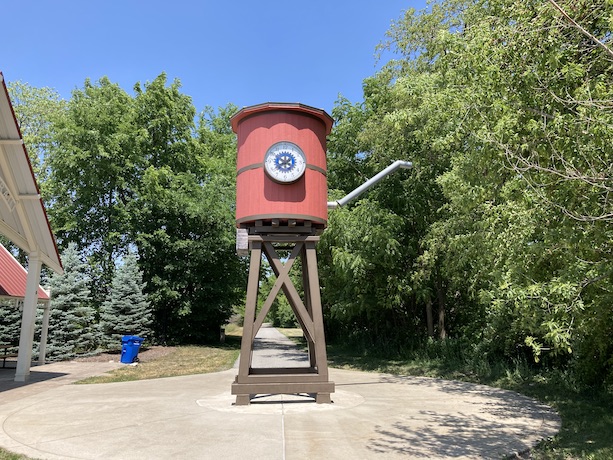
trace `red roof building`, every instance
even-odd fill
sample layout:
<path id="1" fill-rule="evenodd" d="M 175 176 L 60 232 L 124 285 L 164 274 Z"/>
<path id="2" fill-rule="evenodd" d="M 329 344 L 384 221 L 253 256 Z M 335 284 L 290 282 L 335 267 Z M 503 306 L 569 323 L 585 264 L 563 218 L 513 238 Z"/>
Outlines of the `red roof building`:
<path id="1" fill-rule="evenodd" d="M 27 278 L 27 272 L 25 269 L 4 246 L 0 245 L 0 297 L 8 297 L 21 299 L 25 298 Z M 40 286 L 38 288 L 38 301 L 50 300 L 49 294 Z"/>

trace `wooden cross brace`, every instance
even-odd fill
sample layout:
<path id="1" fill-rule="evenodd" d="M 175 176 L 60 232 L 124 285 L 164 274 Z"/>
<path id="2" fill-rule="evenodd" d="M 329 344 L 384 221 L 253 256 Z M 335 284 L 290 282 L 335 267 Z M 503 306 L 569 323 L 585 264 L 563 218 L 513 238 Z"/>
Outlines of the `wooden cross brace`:
<path id="1" fill-rule="evenodd" d="M 303 302 L 289 275 L 294 263 L 299 255 L 304 254 L 305 242 L 297 242 L 285 264 L 281 260 L 276 250 L 271 242 L 263 242 L 263 248 L 264 252 L 276 276 L 276 280 L 263 305 L 255 321 L 251 339 L 254 339 L 280 290 L 282 289 L 294 311 L 299 322 L 308 340 L 314 340 L 314 332 L 313 319 L 310 312 Z M 305 294 L 308 293 L 308 286 L 304 286 Z M 310 300 L 310 295 L 306 294 L 306 298 Z M 306 271 L 303 266 L 303 273 Z M 307 299 L 307 304 L 311 303 Z"/>

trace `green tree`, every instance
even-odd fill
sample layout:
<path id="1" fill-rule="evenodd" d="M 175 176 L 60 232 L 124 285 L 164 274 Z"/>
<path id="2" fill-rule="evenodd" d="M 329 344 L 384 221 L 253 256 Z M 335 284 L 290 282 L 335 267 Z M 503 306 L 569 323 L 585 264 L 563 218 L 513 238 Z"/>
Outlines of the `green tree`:
<path id="1" fill-rule="evenodd" d="M 449 1 L 435 3 L 429 11 L 408 11 L 389 31 L 390 46 L 401 56 L 384 70 L 391 75 L 379 93 L 396 92 L 402 104 L 417 97 L 425 102 L 416 112 L 423 124 L 418 130 L 412 122 L 417 115 L 396 110 L 385 115 L 398 129 L 423 138 L 435 153 L 440 146 L 450 162 L 434 178 L 446 198 L 438 220 L 432 223 L 422 242 L 423 253 L 418 260 L 415 280 L 422 283 L 436 273 L 442 274 L 448 303 L 453 292 L 464 293 L 457 301 L 468 314 L 458 315 L 457 333 L 464 327 L 484 331 L 474 337 L 488 349 L 509 356 L 528 349 L 536 357 L 571 358 L 585 379 L 594 382 L 597 375 L 613 377 L 610 359 L 613 347 L 606 324 L 610 324 L 611 279 L 610 226 L 611 151 L 607 144 L 611 136 L 611 54 L 592 38 L 610 36 L 611 5 L 606 2 L 558 2 L 569 16 L 562 15 L 550 2 L 489 1 Z M 430 85 L 416 86 L 425 76 Z"/>
<path id="2" fill-rule="evenodd" d="M 18 81 L 9 83 L 8 87 L 12 102 L 24 141 L 28 151 L 39 186 L 44 187 L 49 172 L 46 162 L 48 153 L 54 140 L 52 129 L 53 122 L 65 109 L 66 104 L 55 90 L 48 88 L 36 88 L 22 82 Z"/>
<path id="3" fill-rule="evenodd" d="M 100 326 L 104 342 L 111 348 L 120 346 L 122 335 L 134 335 L 144 338 L 150 338 L 151 332 L 152 315 L 150 303 L 147 299 L 144 291 L 146 284 L 142 280 L 142 274 L 138 266 L 136 255 L 130 253 L 121 259 L 121 263 L 116 269 L 112 282 L 109 296 L 102 306 L 100 314 Z"/>
<path id="4" fill-rule="evenodd" d="M 449 134 L 438 109 L 440 103 L 448 103 L 435 91 L 438 84 L 429 73 L 422 74 L 413 68 L 400 78 L 389 68 L 364 82 L 364 103 L 353 106 L 342 100 L 332 113 L 337 122 L 329 143 L 330 172 L 329 181 L 332 193 L 341 195 L 348 192 L 396 160 L 411 160 L 415 167 L 409 172 L 395 172 L 345 209 L 330 211 L 329 229 L 324 233 L 321 247 L 323 299 L 330 317 L 345 318 L 337 325 L 341 329 L 346 327 L 358 334 L 368 336 L 371 342 L 400 349 L 423 338 L 432 327 L 428 329 L 428 313 L 434 304 L 439 307 L 439 335 L 445 336 L 447 330 L 445 326 L 447 283 L 439 269 L 431 270 L 420 277 L 414 276 L 415 265 L 423 252 L 422 239 L 432 223 L 436 221 L 445 199 L 436 178 L 450 165 L 449 146 L 461 141 L 453 132 Z M 433 135 L 444 132 L 448 138 L 439 139 Z M 350 332 L 342 332 L 344 338 Z"/>
<path id="5" fill-rule="evenodd" d="M 374 201 L 363 199 L 352 209 L 338 209 L 331 213 L 329 226 L 320 245 L 321 274 L 323 299 L 331 319 L 337 330 L 330 330 L 331 339 L 338 335 L 362 341 L 366 340 L 368 344 L 386 345 L 390 341 L 395 345 L 403 342 L 412 328 L 413 320 L 408 315 L 411 310 L 405 291 L 404 254 L 401 242 L 402 236 L 403 219 Z M 397 325 L 396 331 L 392 325 Z"/>
<path id="6" fill-rule="evenodd" d="M 235 256 L 233 215 L 235 186 L 235 138 L 229 124 L 229 118 L 237 109 L 233 106 L 221 109 L 218 115 L 208 108 L 199 117 L 199 126 L 194 123 L 195 112 L 190 98 L 179 94 L 179 81 L 167 86 L 165 76 L 161 75 L 156 80 L 141 87 L 137 85 L 136 107 L 138 128 L 141 133 L 140 148 L 146 161 L 132 209 L 133 225 L 133 238 L 137 245 L 147 293 L 152 304 L 154 318 L 153 325 L 156 334 L 162 342 L 204 342 L 218 339 L 220 326 L 229 319 L 234 305 L 240 297 L 244 272 L 243 262 Z"/>
<path id="7" fill-rule="evenodd" d="M 147 167 L 157 168 L 168 167 L 175 172 L 191 172 L 195 174 L 199 173 L 201 160 L 196 153 L 196 141 L 194 137 L 196 111 L 190 97 L 180 92 L 180 80 L 175 80 L 168 86 L 166 74 L 162 73 L 152 81 L 144 84 L 137 83 L 134 88 L 135 92 L 134 105 L 135 109 L 134 128 L 138 135 L 138 152 L 142 161 L 139 173 L 141 176 Z"/>
<path id="8" fill-rule="evenodd" d="M 95 309 L 92 306 L 91 297 L 89 287 L 90 283 L 89 266 L 82 260 L 75 243 L 70 243 L 67 248 L 62 254 L 62 261 L 64 268 L 64 273 L 60 275 L 56 274 L 51 278 L 51 294 L 52 298 L 49 325 L 47 356 L 50 361 L 65 359 L 80 354 L 91 352 L 98 348 L 99 334 Z"/>
<path id="9" fill-rule="evenodd" d="M 19 308 L 17 304 L 14 300 L 7 300 L 3 299 L 0 303 L 0 345 L 14 345 L 18 343 L 20 335 L 21 316 L 22 316 Z"/>
<path id="10" fill-rule="evenodd" d="M 611 32 L 611 4 L 607 2 L 557 2 L 563 13 L 550 2 L 448 0 L 437 2 L 424 11 L 408 10 L 390 29 L 386 46 L 398 56 L 364 83 L 364 102 L 353 106 L 341 100 L 335 109 L 336 127 L 330 139 L 330 184 L 334 194 L 344 193 L 397 158 L 412 160 L 416 168 L 407 176 L 390 177 L 346 209 L 333 211 L 321 245 L 323 297 L 329 317 L 344 317 L 340 326 L 380 344 L 402 323 L 387 314 L 392 311 L 405 314 L 408 335 L 418 336 L 426 324 L 430 335 L 459 337 L 498 359 L 521 354 L 559 364 L 570 361 L 584 381 L 595 383 L 604 376 L 613 380 L 611 325 L 612 238 L 610 193 L 613 161 L 608 143 L 612 133 L 611 78 L 612 54 L 606 44 Z M 438 307 L 438 325 L 434 321 L 434 306 Z"/>
<path id="11" fill-rule="evenodd" d="M 134 128 L 134 106 L 132 98 L 107 78 L 102 78 L 96 85 L 86 79 L 84 89 L 74 90 L 65 114 L 54 121 L 54 141 L 49 151 L 49 212 L 56 235 L 62 243 L 75 242 L 79 248 L 85 250 L 93 270 L 94 285 L 92 293 L 98 302 L 102 302 L 111 281 L 117 256 L 125 252 L 131 242 L 129 238 L 131 218 L 127 207 L 134 194 L 138 171 L 143 167 L 138 148 L 139 131 Z"/>
<path id="12" fill-rule="evenodd" d="M 236 283 L 243 275 L 243 266 L 234 256 L 232 212 L 234 205 L 234 171 L 235 141 L 227 118 L 237 110 L 232 105 L 220 110 L 218 117 L 210 108 L 200 115 L 198 128 L 195 123 L 196 113 L 190 98 L 181 93 L 178 79 L 169 84 L 164 73 L 150 82 L 135 85 L 133 97 L 104 77 L 95 84 L 87 80 L 83 88 L 74 91 L 64 110 L 54 115 L 47 155 L 49 172 L 46 198 L 52 223 L 61 244 L 75 242 L 86 254 L 92 270 L 91 289 L 93 304 L 100 308 L 110 289 L 116 262 L 124 254 L 136 246 L 140 255 L 139 261 L 153 306 L 155 332 L 167 341 L 199 340 L 224 322 L 237 296 Z M 223 272 L 208 276 L 216 281 L 209 285 L 197 278 L 213 272 L 212 265 Z M 184 281 L 181 276 L 192 273 Z"/>
<path id="13" fill-rule="evenodd" d="M 223 192 L 215 183 L 200 185 L 193 175 L 185 173 L 174 174 L 169 168 L 156 169 L 151 168 L 146 172 L 140 196 L 139 221 L 137 240 L 140 256 L 140 264 L 147 282 L 146 290 L 152 303 L 154 314 L 154 330 L 161 341 L 172 343 L 183 342 L 200 343 L 218 339 L 220 326 L 225 323 L 232 313 L 232 308 L 241 295 L 242 282 L 244 278 L 240 260 L 236 257 L 229 213 L 231 206 Z"/>

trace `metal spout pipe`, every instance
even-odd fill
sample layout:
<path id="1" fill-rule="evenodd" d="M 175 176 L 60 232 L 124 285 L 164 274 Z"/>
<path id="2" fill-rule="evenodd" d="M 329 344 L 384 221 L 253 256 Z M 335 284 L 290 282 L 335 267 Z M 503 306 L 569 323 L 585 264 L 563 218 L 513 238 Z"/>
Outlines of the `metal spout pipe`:
<path id="1" fill-rule="evenodd" d="M 413 168 L 412 162 L 407 161 L 397 160 L 389 166 L 341 199 L 336 201 L 327 202 L 328 209 L 334 209 L 343 206 L 360 195 L 368 189 L 379 182 L 388 175 L 400 168 L 405 169 Z"/>

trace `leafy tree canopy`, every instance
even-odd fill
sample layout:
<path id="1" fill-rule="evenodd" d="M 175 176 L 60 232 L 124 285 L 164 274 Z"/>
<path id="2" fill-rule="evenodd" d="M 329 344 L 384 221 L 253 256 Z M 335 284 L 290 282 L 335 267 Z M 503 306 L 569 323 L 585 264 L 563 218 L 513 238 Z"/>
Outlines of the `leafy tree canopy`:
<path id="1" fill-rule="evenodd" d="M 611 3 L 595 1 L 557 2 L 564 14 L 552 2 L 503 0 L 487 1 L 449 0 L 434 3 L 425 11 L 408 10 L 390 29 L 385 46 L 398 56 L 364 83 L 364 103 L 354 106 L 343 101 L 336 107 L 338 124 L 331 139 L 331 166 L 343 174 L 330 173 L 331 186 L 348 192 L 355 183 L 343 176 L 350 174 L 359 182 L 395 159 L 409 159 L 416 165 L 410 176 L 389 177 L 366 198 L 401 220 L 381 218 L 378 232 L 390 241 L 399 241 L 403 271 L 380 250 L 378 256 L 364 259 L 372 230 L 364 230 L 363 200 L 331 219 L 331 231 L 326 234 L 325 285 L 334 284 L 335 270 L 380 264 L 378 269 L 400 281 L 390 281 L 387 293 L 363 304 L 373 313 L 360 321 L 359 329 L 374 329 L 385 308 L 399 304 L 393 293 L 401 293 L 405 310 L 414 303 L 423 312 L 433 301 L 447 318 L 437 328 L 479 344 L 492 355 L 512 356 L 528 351 L 537 359 L 571 359 L 588 381 L 601 374 L 613 380 L 610 302 L 613 267 L 611 256 L 611 215 L 612 159 L 608 141 L 612 136 L 612 55 L 606 45 L 611 34 Z M 356 293 L 367 278 L 365 273 L 355 273 L 346 280 L 345 289 Z M 344 304 L 331 293 L 323 294 L 332 315 Z M 348 247 L 346 232 L 360 243 Z M 426 315 L 418 315 L 418 332 Z M 339 220 L 342 230 L 332 228 Z"/>

